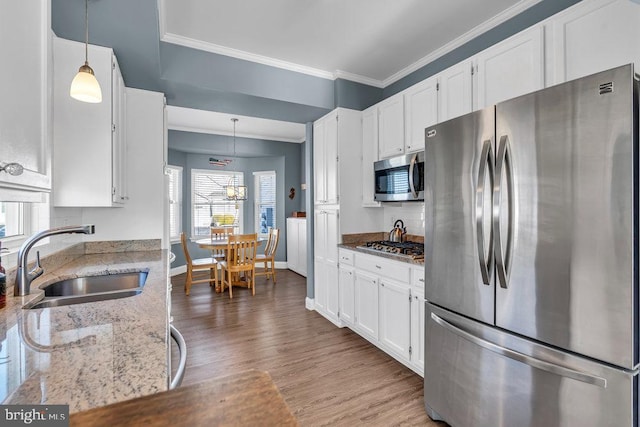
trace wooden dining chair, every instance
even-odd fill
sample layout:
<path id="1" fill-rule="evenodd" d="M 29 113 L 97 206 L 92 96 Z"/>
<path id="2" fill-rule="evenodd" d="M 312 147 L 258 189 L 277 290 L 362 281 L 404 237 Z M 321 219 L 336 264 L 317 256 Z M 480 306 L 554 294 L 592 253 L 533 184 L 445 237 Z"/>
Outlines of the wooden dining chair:
<path id="1" fill-rule="evenodd" d="M 181 235 L 181 242 L 186 261 L 187 273 L 185 284 L 185 291 L 186 295 L 189 295 L 192 284 L 203 283 L 209 282 L 210 286 L 214 286 L 218 280 L 218 275 L 217 271 L 218 267 L 218 262 L 214 257 L 206 258 L 192 259 L 188 250 L 186 234 L 183 232 Z M 202 272 L 207 272 L 207 278 L 201 275 Z M 198 273 L 199 277 L 195 278 L 193 273 Z"/>
<path id="2" fill-rule="evenodd" d="M 229 235 L 227 246 L 227 259 L 220 261 L 222 275 L 221 282 L 221 290 L 223 293 L 228 286 L 230 298 L 232 298 L 232 286 L 237 285 L 246 286 L 252 290 L 252 295 L 255 295 L 255 263 L 257 244 L 257 233 L 251 234 Z M 240 280 L 240 273 L 244 274 L 243 281 Z"/>
<path id="3" fill-rule="evenodd" d="M 265 248 L 264 254 L 258 254 L 256 257 L 256 263 L 263 263 L 264 267 L 260 270 L 256 271 L 256 275 L 265 275 L 268 280 L 271 276 L 273 279 L 273 283 L 276 284 L 275 259 L 275 255 L 279 240 L 279 229 L 275 228 L 270 228 L 269 230 L 268 239 Z"/>
<path id="4" fill-rule="evenodd" d="M 210 235 L 212 240 L 220 240 L 227 239 L 228 235 L 233 234 L 233 227 L 225 227 L 211 226 L 210 231 Z M 225 249 L 212 249 L 212 257 L 219 261 L 225 259 Z"/>

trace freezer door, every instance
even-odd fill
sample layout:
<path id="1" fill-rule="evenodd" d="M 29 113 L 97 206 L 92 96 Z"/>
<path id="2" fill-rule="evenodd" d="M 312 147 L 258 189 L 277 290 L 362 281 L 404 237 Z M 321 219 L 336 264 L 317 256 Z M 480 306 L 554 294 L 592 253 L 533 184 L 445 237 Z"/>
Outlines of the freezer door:
<path id="1" fill-rule="evenodd" d="M 637 319 L 633 309 L 638 301 L 634 262 L 636 248 L 634 218 L 636 190 L 634 183 L 634 165 L 637 155 L 634 143 L 634 86 L 632 66 L 626 66 L 567 83 L 496 105 L 496 183 L 494 195 L 496 244 L 496 325 L 528 337 L 629 369 L 637 367 L 638 357 L 635 343 Z"/>
<path id="2" fill-rule="evenodd" d="M 490 107 L 440 124 L 425 131 L 425 298 L 432 302 L 486 323 L 494 323 L 493 259 L 491 215 L 494 132 L 494 108 Z"/>
<path id="3" fill-rule="evenodd" d="M 637 371 L 627 371 L 568 354 L 501 331 L 496 328 L 478 323 L 427 304 L 426 313 L 426 344 L 424 386 L 424 396 L 427 412 L 433 419 L 440 419 L 456 427 L 493 427 L 497 426 L 566 427 L 636 426 L 637 414 Z"/>

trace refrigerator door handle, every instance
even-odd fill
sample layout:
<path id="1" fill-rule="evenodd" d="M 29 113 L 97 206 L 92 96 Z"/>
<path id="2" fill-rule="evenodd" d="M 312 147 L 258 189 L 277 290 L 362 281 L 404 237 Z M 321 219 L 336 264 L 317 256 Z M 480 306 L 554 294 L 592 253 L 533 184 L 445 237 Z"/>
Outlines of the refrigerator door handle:
<path id="1" fill-rule="evenodd" d="M 495 231 L 495 245 L 496 249 L 495 254 L 498 278 L 501 287 L 507 289 L 513 237 L 513 222 L 514 218 L 513 199 L 513 177 L 512 158 L 509 140 L 508 136 L 503 135 L 500 139 L 495 170 L 495 174 L 493 198 L 493 227 Z M 503 183 L 502 180 L 503 168 L 506 172 L 507 200 L 508 213 L 506 248 L 503 248 L 502 242 L 501 223 L 501 199 Z"/>
<path id="2" fill-rule="evenodd" d="M 493 263 L 493 227 L 490 227 L 490 234 L 488 251 L 485 255 L 484 232 L 484 215 L 485 179 L 487 166 L 489 170 L 490 185 L 493 187 L 494 176 L 492 140 L 485 140 L 482 148 L 478 173 L 476 192 L 476 232 L 478 251 L 478 257 L 483 284 L 490 285 L 491 276 L 490 273 Z"/>
<path id="3" fill-rule="evenodd" d="M 410 190 L 414 198 L 417 199 L 418 197 L 418 191 L 416 190 L 413 176 L 414 174 L 414 170 L 417 159 L 418 154 L 416 152 L 412 157 L 410 161 L 409 172 L 409 182 Z"/>
<path id="4" fill-rule="evenodd" d="M 448 322 L 440 317 L 436 313 L 431 313 L 431 317 L 436 323 L 450 332 L 472 343 L 495 353 L 535 368 L 549 372 L 553 374 L 569 378 L 603 388 L 607 388 L 607 380 L 601 377 L 578 371 L 541 360 L 531 356 L 506 348 L 500 346 L 476 336 Z"/>

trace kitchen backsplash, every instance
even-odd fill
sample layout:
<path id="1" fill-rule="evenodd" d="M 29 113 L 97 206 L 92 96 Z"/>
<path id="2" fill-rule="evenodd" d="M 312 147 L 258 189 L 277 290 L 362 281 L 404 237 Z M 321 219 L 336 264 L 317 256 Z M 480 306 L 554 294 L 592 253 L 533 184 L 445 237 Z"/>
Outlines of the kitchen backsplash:
<path id="1" fill-rule="evenodd" d="M 409 202 L 405 203 L 387 203 L 383 205 L 384 212 L 383 216 L 384 218 L 383 231 L 391 230 L 396 220 L 401 219 L 405 226 L 408 234 L 417 235 L 424 235 L 425 226 L 424 207 L 424 203 L 414 202 Z"/>

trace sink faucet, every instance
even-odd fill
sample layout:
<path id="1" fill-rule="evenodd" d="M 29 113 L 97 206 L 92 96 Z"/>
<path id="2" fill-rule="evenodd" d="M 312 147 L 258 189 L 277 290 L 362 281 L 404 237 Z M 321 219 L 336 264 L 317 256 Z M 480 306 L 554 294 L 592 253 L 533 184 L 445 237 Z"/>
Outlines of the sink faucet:
<path id="1" fill-rule="evenodd" d="M 24 296 L 30 294 L 30 285 L 32 281 L 44 273 L 44 269 L 40 266 L 40 261 L 39 250 L 37 253 L 37 258 L 36 265 L 33 270 L 27 272 L 28 260 L 28 253 L 35 243 L 44 238 L 55 235 L 62 234 L 71 234 L 75 233 L 90 234 L 95 234 L 95 225 L 80 225 L 78 226 L 68 226 L 50 229 L 39 232 L 28 238 L 21 246 L 18 253 L 18 265 L 14 289 L 14 296 Z"/>

